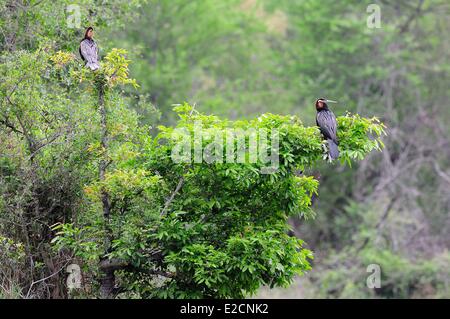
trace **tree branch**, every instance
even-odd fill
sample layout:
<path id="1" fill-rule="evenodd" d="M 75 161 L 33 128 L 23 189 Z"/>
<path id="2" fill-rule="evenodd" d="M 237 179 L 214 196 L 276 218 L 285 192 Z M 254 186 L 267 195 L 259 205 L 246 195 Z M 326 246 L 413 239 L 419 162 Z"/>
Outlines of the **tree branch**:
<path id="1" fill-rule="evenodd" d="M 183 185 L 185 180 L 183 175 L 181 177 L 174 191 L 169 198 L 165 203 L 164 207 L 160 214 L 160 216 L 163 216 L 167 211 L 174 198 L 179 191 Z M 191 110 L 189 116 L 192 116 L 192 114 L 194 111 L 196 105 L 195 102 Z"/>

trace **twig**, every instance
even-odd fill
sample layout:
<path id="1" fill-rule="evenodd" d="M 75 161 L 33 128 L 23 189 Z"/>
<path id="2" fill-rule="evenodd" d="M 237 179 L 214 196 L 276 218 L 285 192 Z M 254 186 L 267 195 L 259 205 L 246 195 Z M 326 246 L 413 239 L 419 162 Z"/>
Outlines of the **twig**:
<path id="1" fill-rule="evenodd" d="M 2 123 L 3 124 L 14 132 L 19 134 L 24 135 L 24 133 L 18 129 L 12 124 L 9 122 L 7 118 L 3 119 L 0 119 L 0 123 Z"/>
<path id="2" fill-rule="evenodd" d="M 41 282 L 42 282 L 58 274 L 59 273 L 69 264 L 70 260 L 68 260 L 65 265 L 56 272 L 46 277 L 39 280 L 35 281 L 32 282 L 27 293 L 25 297 L 25 299 L 28 299 L 30 293 L 33 286 L 38 283 Z"/>
<path id="3" fill-rule="evenodd" d="M 407 31 L 409 27 L 413 20 L 419 16 L 421 12 L 421 10 L 424 0 L 420 0 L 418 4 L 418 5 L 413 13 L 408 19 L 403 26 L 401 26 L 400 30 L 400 34 L 401 34 Z"/>
<path id="4" fill-rule="evenodd" d="M 446 182 L 450 184 L 450 175 L 447 174 L 443 171 L 441 169 L 439 165 L 436 161 L 433 162 L 435 170 L 439 176 L 445 180 Z"/>
<path id="5" fill-rule="evenodd" d="M 395 198 L 391 198 L 382 215 L 375 228 L 378 234 L 380 232 L 381 226 L 383 223 L 387 218 L 395 202 Z M 362 249 L 366 247 L 366 245 L 370 242 L 370 238 L 368 235 L 360 247 L 356 250 L 356 254 L 358 254 Z"/>
<path id="6" fill-rule="evenodd" d="M 166 202 L 164 207 L 160 214 L 162 216 L 165 214 L 169 206 L 173 200 L 175 196 L 181 188 L 183 186 L 184 182 L 184 176 L 182 176 L 179 181 L 177 185 L 175 190 L 172 193 L 170 197 Z"/>

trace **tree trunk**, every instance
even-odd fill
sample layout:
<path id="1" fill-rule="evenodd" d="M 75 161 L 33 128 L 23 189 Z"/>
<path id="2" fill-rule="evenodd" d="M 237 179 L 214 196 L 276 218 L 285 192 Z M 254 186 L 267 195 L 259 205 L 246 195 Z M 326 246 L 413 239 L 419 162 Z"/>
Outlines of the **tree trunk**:
<path id="1" fill-rule="evenodd" d="M 108 146 L 107 113 L 105 103 L 105 93 L 103 85 L 100 85 L 98 93 L 98 101 L 99 111 L 101 118 L 101 144 L 103 151 L 99 166 L 99 178 L 101 182 L 105 179 L 106 170 L 109 163 L 107 154 Z M 104 224 L 106 235 L 104 241 L 104 247 L 105 255 L 109 253 L 111 249 L 112 233 L 110 226 L 110 214 L 111 206 L 108 192 L 104 188 L 101 192 L 101 197 L 103 212 Z M 112 298 L 115 284 L 115 280 L 114 269 L 108 268 L 100 267 L 101 274 L 100 283 L 100 294 L 101 298 L 106 299 Z M 103 262 L 108 258 L 104 256 L 100 262 Z"/>

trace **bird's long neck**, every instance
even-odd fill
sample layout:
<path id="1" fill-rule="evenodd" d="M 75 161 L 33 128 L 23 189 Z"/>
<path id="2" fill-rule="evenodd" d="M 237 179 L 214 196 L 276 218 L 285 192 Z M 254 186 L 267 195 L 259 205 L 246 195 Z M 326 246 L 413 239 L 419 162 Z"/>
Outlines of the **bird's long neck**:
<path id="1" fill-rule="evenodd" d="M 317 112 L 326 111 L 330 110 L 329 109 L 327 105 L 322 106 L 324 107 L 318 108 L 317 107 Z"/>

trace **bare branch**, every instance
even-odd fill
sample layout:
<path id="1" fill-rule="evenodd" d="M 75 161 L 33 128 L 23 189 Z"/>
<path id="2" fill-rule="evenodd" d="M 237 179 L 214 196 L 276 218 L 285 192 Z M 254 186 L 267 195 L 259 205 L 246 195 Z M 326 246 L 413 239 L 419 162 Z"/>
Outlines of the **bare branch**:
<path id="1" fill-rule="evenodd" d="M 31 292 L 33 286 L 38 283 L 41 282 L 42 282 L 58 274 L 59 273 L 69 264 L 70 260 L 68 260 L 64 265 L 63 267 L 62 267 L 56 272 L 44 278 L 32 282 L 27 293 L 25 297 L 25 299 L 28 299 Z"/>

